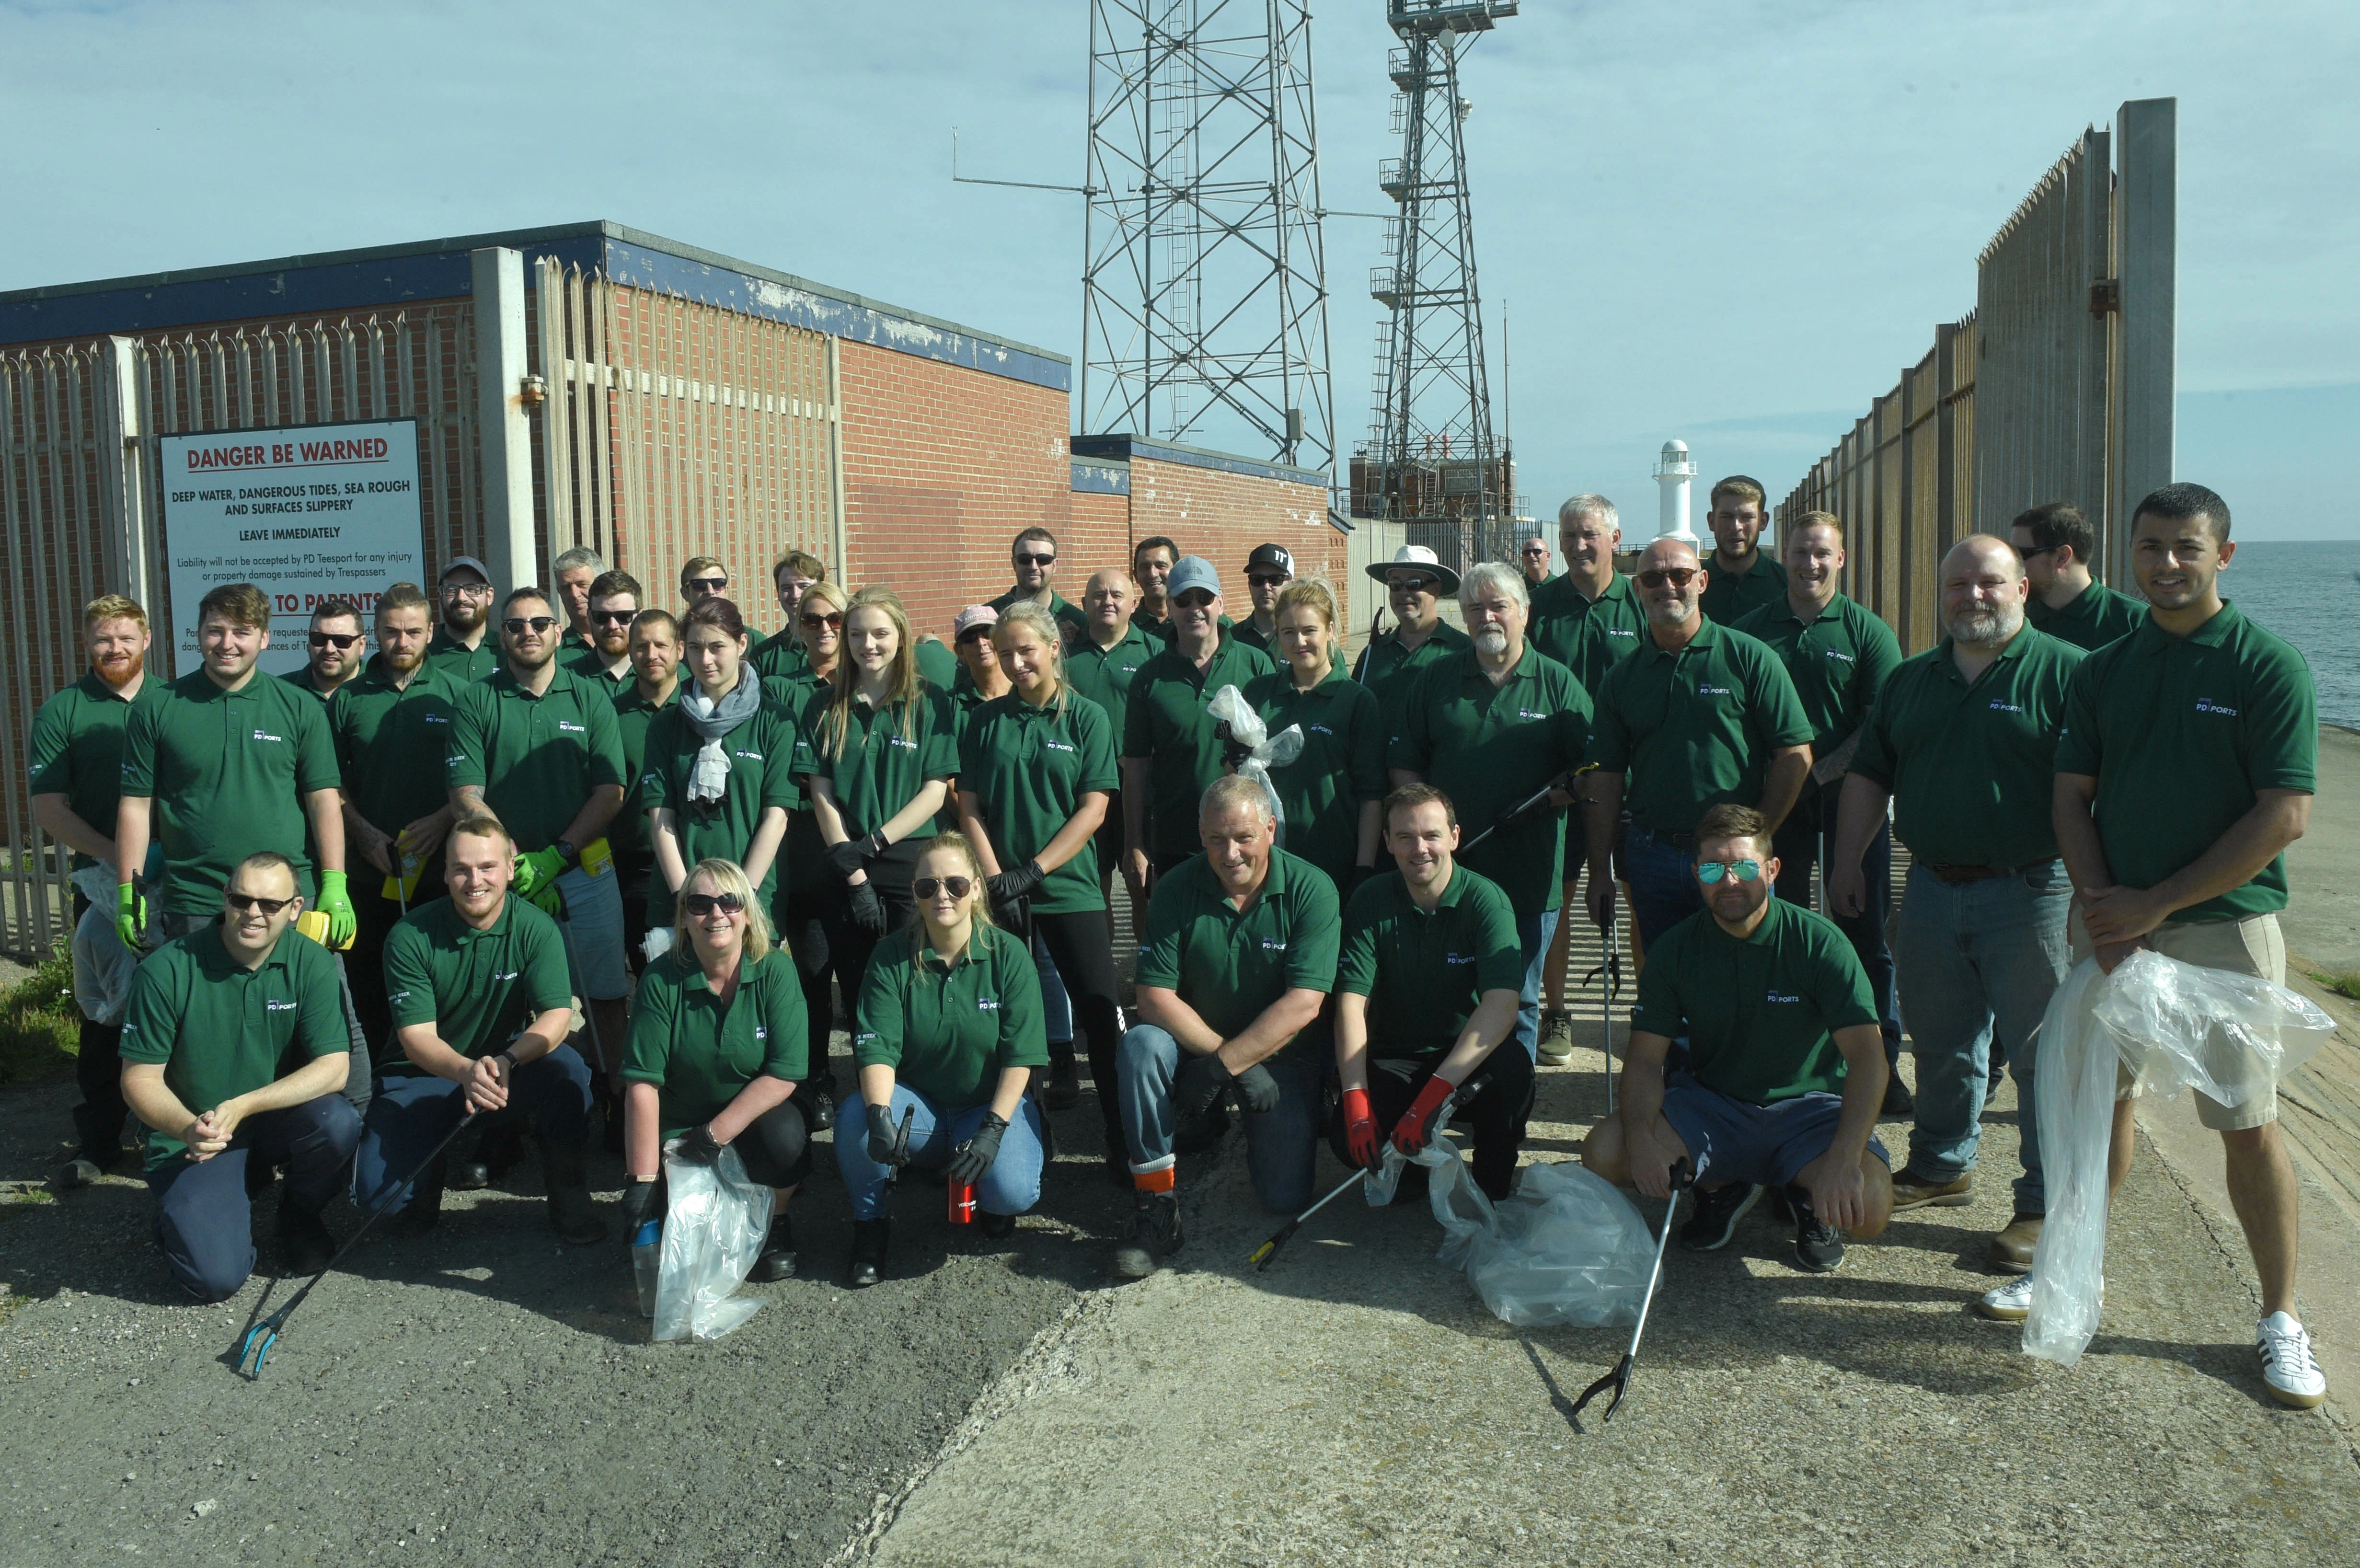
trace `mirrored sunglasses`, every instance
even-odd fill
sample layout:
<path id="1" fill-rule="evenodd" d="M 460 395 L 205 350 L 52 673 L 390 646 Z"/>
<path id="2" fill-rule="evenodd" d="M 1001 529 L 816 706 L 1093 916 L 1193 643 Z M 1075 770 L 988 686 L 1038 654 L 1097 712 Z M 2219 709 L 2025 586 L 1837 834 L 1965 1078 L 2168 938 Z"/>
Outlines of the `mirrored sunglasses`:
<path id="1" fill-rule="evenodd" d="M 1702 862 L 1697 868 L 1697 877 L 1700 883 L 1709 885 L 1721 882 L 1725 873 L 1733 873 L 1739 882 L 1751 883 L 1759 879 L 1763 867 L 1758 861 L 1748 859 L 1727 863 L 1718 862 Z"/>

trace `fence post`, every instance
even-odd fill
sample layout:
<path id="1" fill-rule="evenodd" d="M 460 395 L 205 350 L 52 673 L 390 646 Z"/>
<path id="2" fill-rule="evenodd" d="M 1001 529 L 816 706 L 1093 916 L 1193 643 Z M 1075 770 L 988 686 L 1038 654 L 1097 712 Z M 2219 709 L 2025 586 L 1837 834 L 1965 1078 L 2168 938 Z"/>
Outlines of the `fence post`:
<path id="1" fill-rule="evenodd" d="M 528 369 L 524 278 L 520 252 L 503 247 L 471 251 L 477 404 L 476 422 L 486 565 L 491 568 L 497 593 L 541 583 L 535 537 L 530 423 L 520 392 Z"/>
<path id="2" fill-rule="evenodd" d="M 112 526 L 106 535 L 108 554 L 104 569 L 108 587 L 140 603 L 159 624 L 165 624 L 164 609 L 149 592 L 143 430 L 140 418 L 140 356 L 136 340 L 117 335 L 105 339 L 106 373 L 99 378 L 101 439 L 112 433 L 98 467 L 103 499 Z"/>
<path id="3" fill-rule="evenodd" d="M 2174 479 L 2176 357 L 2176 98 L 2125 101 L 2118 111 L 2115 139 L 2120 173 L 2114 202 L 2112 246 L 2120 307 L 2114 318 L 2114 381 L 2112 402 L 2111 521 L 2104 554 L 2106 580 L 2127 592 L 2130 583 L 2128 540 L 2131 510 L 2145 495 Z"/>

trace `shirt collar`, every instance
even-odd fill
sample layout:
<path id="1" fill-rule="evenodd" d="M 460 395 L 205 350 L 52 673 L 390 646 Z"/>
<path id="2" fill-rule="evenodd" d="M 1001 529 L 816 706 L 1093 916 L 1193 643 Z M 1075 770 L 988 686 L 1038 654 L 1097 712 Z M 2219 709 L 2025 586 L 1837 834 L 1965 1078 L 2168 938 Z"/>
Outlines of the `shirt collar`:
<path id="1" fill-rule="evenodd" d="M 2151 657 L 2185 643 L 2210 647 L 2223 645 L 2235 631 L 2244 619 L 2230 601 L 2223 598 L 2221 610 L 2190 633 L 2176 634 L 2160 628 L 2150 609 L 2144 616 L 2133 635 L 2136 650 Z"/>
<path id="2" fill-rule="evenodd" d="M 1699 630 L 1681 650 L 1676 652 L 1664 649 L 1653 636 L 1651 625 L 1643 630 L 1646 647 L 1658 659 L 1675 659 L 1690 651 L 1701 649 L 1709 650 L 1718 646 L 1723 629 L 1717 622 L 1708 616 L 1702 617 Z"/>
<path id="3" fill-rule="evenodd" d="M 309 940 L 296 932 L 291 923 L 262 962 L 250 971 L 227 951 L 220 923 L 217 919 L 195 934 L 190 944 L 190 950 L 203 972 L 213 978 L 224 978 L 244 973 L 257 973 L 275 969 L 283 970 L 289 966 L 285 949 L 290 940 Z"/>

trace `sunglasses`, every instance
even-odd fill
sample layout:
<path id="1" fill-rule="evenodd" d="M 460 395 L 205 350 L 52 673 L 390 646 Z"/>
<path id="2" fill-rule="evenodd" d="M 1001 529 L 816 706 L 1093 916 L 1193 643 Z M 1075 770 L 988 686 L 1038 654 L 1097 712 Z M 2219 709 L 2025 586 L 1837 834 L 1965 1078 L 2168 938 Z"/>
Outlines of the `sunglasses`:
<path id="1" fill-rule="evenodd" d="M 716 910 L 732 916 L 740 914 L 745 907 L 743 900 L 733 892 L 716 894 L 691 894 L 683 898 L 683 907 L 688 917 L 699 919 L 710 917 Z"/>
<path id="2" fill-rule="evenodd" d="M 1546 548 L 1535 547 L 1524 549 L 1522 553 L 1525 557 L 1544 557 L 1551 554 Z"/>
<path id="3" fill-rule="evenodd" d="M 309 634 L 309 644 L 314 649 L 332 646 L 340 651 L 348 649 L 362 640 L 362 633 L 338 634 L 321 631 L 314 631 Z"/>
<path id="4" fill-rule="evenodd" d="M 503 620 L 502 627 L 505 633 L 511 636 L 523 636 L 529 630 L 535 634 L 545 634 L 557 624 L 555 618 L 549 616 L 539 616 L 528 618 L 509 618 Z"/>
<path id="5" fill-rule="evenodd" d="M 591 611 L 589 618 L 593 622 L 600 624 L 627 625 L 636 619 L 637 611 L 633 609 L 607 609 Z"/>
<path id="6" fill-rule="evenodd" d="M 1249 584 L 1257 587 L 1283 587 L 1289 579 L 1284 576 L 1274 575 L 1252 575 L 1248 577 Z"/>
<path id="7" fill-rule="evenodd" d="M 845 617 L 840 613 L 807 614 L 800 617 L 800 625 L 808 628 L 818 628 L 841 629 Z"/>
<path id="8" fill-rule="evenodd" d="M 278 899 L 227 894 L 224 900 L 234 912 L 242 914 L 257 910 L 266 917 L 274 917 L 294 900 L 290 898 Z"/>
<path id="9" fill-rule="evenodd" d="M 1667 582 L 1676 587 L 1686 587 L 1697 574 L 1698 568 L 1661 568 L 1644 571 L 1636 575 L 1636 579 L 1641 586 L 1647 588 L 1660 587 Z"/>
<path id="10" fill-rule="evenodd" d="M 1725 873 L 1732 872 L 1740 883 L 1751 883 L 1758 880 L 1762 872 L 1761 861 L 1748 859 L 1727 863 L 1718 862 L 1702 862 L 1697 868 L 1697 877 L 1700 883 L 1709 885 L 1721 882 Z"/>
<path id="11" fill-rule="evenodd" d="M 2053 553 L 2062 546 L 2049 546 L 2029 549 L 2019 552 L 2020 558 L 2027 561 L 2037 556 Z"/>
<path id="12" fill-rule="evenodd" d="M 693 590 L 701 590 L 708 594 L 716 594 L 727 588 L 728 579 L 725 576 L 694 578 L 685 580 L 683 587 Z"/>
<path id="13" fill-rule="evenodd" d="M 1021 565 L 1053 565 L 1056 558 L 1054 554 L 1021 554 L 1013 556 L 1014 564 Z"/>
<path id="14" fill-rule="evenodd" d="M 1393 592 L 1422 593 L 1435 591 L 1438 587 L 1438 579 L 1421 575 L 1413 576 L 1393 576 L 1388 579 L 1388 588 Z"/>
<path id="15" fill-rule="evenodd" d="M 969 895 L 975 885 L 971 878 L 961 876 L 951 876 L 943 878 L 927 877 L 916 879 L 913 883 L 914 894 L 921 899 L 933 899 L 940 892 L 946 891 L 953 899 L 964 899 Z"/>

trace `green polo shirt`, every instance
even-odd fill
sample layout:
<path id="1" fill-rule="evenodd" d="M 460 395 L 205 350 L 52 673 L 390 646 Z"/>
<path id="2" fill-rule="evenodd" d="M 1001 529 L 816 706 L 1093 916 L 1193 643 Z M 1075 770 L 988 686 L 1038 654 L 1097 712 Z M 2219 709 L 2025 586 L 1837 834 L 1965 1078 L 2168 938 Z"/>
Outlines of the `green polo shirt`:
<path id="1" fill-rule="evenodd" d="M 1313 865 L 1282 850 L 1273 850 L 1260 894 L 1242 914 L 1228 899 L 1208 860 L 1201 853 L 1156 880 L 1151 895 L 1145 938 L 1137 955 L 1135 984 L 1172 990 L 1225 1040 L 1240 1034 L 1284 994 L 1297 988 L 1329 992 L 1336 981 L 1340 928 L 1337 886 Z M 1308 1030 L 1284 1047 L 1292 1052 L 1317 1048 Z"/>
<path id="2" fill-rule="evenodd" d="M 960 672 L 956 654 L 948 645 L 937 638 L 922 638 L 916 642 L 913 656 L 923 680 L 945 691 L 952 686 Z"/>
<path id="3" fill-rule="evenodd" d="M 563 937 L 554 919 L 521 898 L 508 896 L 490 928 L 479 931 L 467 924 L 454 901 L 443 898 L 415 909 L 387 934 L 383 960 L 388 1005 L 395 1029 L 431 1023 L 445 1047 L 472 1060 L 496 1053 L 510 1043 L 541 1013 L 572 1005 L 572 992 Z M 387 1073 L 419 1073 L 395 1039 L 388 1042 L 381 1070 Z"/>
<path id="4" fill-rule="evenodd" d="M 1175 646 L 1168 647 L 1142 665 L 1131 685 L 1120 751 L 1121 757 L 1151 760 L 1150 843 L 1158 857 L 1185 853 L 1199 844 L 1197 819 L 1202 792 L 1222 774 L 1222 748 L 1216 737 L 1217 722 L 1207 710 L 1210 701 L 1225 685 L 1244 688 L 1274 667 L 1267 655 L 1225 634 L 1203 671 Z"/>
<path id="5" fill-rule="evenodd" d="M 647 968 L 635 992 L 623 1075 L 626 1080 L 651 1084 L 659 1090 L 661 1135 L 666 1139 L 711 1122 L 759 1075 L 798 1083 L 808 1074 L 808 1043 L 805 1005 L 792 958 L 781 948 L 742 962 L 736 994 L 727 1004 L 714 992 L 694 953 L 676 948 Z"/>
<path id="6" fill-rule="evenodd" d="M 1730 626 L 1754 610 L 1784 602 L 1789 580 L 1783 564 L 1758 549 L 1755 565 L 1742 577 L 1725 574 L 1716 563 L 1717 553 L 1708 553 L 1700 562 L 1708 576 L 1708 584 L 1700 598 L 1700 609 L 1708 619 Z"/>
<path id="7" fill-rule="evenodd" d="M 764 639 L 754 646 L 748 657 L 764 679 L 782 678 L 810 667 L 808 652 L 797 635 L 798 628 L 792 625 Z"/>
<path id="8" fill-rule="evenodd" d="M 948 967 L 933 951 L 921 923 L 886 938 L 876 948 L 860 989 L 852 1043 L 858 1067 L 891 1067 L 898 1081 L 926 1096 L 939 1111 L 954 1112 L 990 1102 L 1003 1070 L 1015 1068 L 1039 1069 L 1048 1062 L 1038 973 L 1029 948 L 1014 936 L 989 926 L 975 926 L 967 950 Z"/>
<path id="9" fill-rule="evenodd" d="M 817 687 L 803 715 L 798 767 L 828 780 L 847 836 L 857 839 L 877 830 L 905 806 L 926 783 L 955 778 L 959 767 L 956 710 L 946 691 L 923 681 L 913 703 L 880 716 L 857 696 L 849 707 L 845 734 L 839 743 L 833 738 L 832 688 Z M 931 817 L 912 829 L 909 838 L 932 837 L 938 829 Z"/>
<path id="10" fill-rule="evenodd" d="M 1651 636 L 1608 673 L 1598 692 L 1590 758 L 1606 772 L 1623 773 L 1625 805 L 1634 823 L 1661 834 L 1688 834 L 1709 807 L 1730 800 L 1749 806 L 1759 804 L 1772 749 L 1808 744 L 1811 724 L 1783 663 L 1762 641 L 1708 619 L 1678 653 L 1666 652 Z"/>
<path id="11" fill-rule="evenodd" d="M 2300 652 L 2225 602 L 2220 612 L 2185 637 L 2162 630 L 2150 617 L 2134 632 L 2087 657 L 2074 674 L 2055 759 L 2056 771 L 2097 779 L 2093 815 L 2109 870 L 2117 885 L 2150 889 L 2200 857 L 2256 804 L 2258 791 L 2279 789 L 2316 793 L 2317 723 L 2313 676 Z M 2172 914 L 2175 922 L 2238 919 L 2285 908 L 2289 888 L 2282 853 L 2241 888 Z"/>
<path id="12" fill-rule="evenodd" d="M 1452 798 L 1466 839 L 1471 839 L 1558 774 L 1579 764 L 1589 745 L 1593 707 L 1571 672 L 1528 644 L 1507 678 L 1494 685 L 1471 644 L 1452 658 L 1432 665 L 1420 675 L 1404 707 L 1403 727 L 1389 749 L 1388 766 L 1415 773 Z M 1464 862 L 1501 885 L 1521 916 L 1529 916 L 1559 906 L 1565 812 L 1546 811 L 1513 830 L 1496 832 L 1464 856 Z"/>
<path id="13" fill-rule="evenodd" d="M 285 673 L 278 677 L 298 690 L 309 695 L 324 706 L 332 700 L 335 694 L 333 690 L 323 692 L 318 687 L 315 672 L 308 663 L 298 669 Z M 347 681 L 343 685 L 349 685 L 353 682 Z"/>
<path id="14" fill-rule="evenodd" d="M 125 734 L 121 793 L 153 799 L 157 835 L 167 863 L 160 905 L 167 913 L 205 915 L 218 912 L 228 875 L 246 855 L 267 849 L 287 853 L 295 862 L 300 893 L 310 903 L 317 891 L 306 846 L 309 823 L 302 798 L 313 791 L 339 787 L 335 753 L 322 705 L 283 682 L 255 670 L 241 690 L 227 693 L 200 669 L 166 687 L 155 704 L 136 706 Z"/>
<path id="15" fill-rule="evenodd" d="M 606 834 L 622 881 L 621 889 L 627 895 L 643 889 L 653 861 L 644 809 L 635 788 L 627 787 L 625 804 L 609 824 Z M 641 694 L 636 678 L 615 688 L 612 697 L 626 780 L 638 781 L 643 777 L 648 737 L 660 707 Z M 774 695 L 770 685 L 765 682 L 765 695 Z M 672 700 L 677 700 L 679 685 L 675 684 Z"/>
<path id="16" fill-rule="evenodd" d="M 607 674 L 606 657 L 595 648 L 570 643 L 557 654 L 557 662 L 562 669 L 608 688 L 630 682 L 636 675 L 627 660 L 620 679 Z"/>
<path id="17" fill-rule="evenodd" d="M 796 751 L 797 726 L 792 717 L 766 696 L 762 706 L 722 740 L 731 771 L 721 800 L 692 803 L 687 793 L 704 742 L 680 700 L 668 705 L 649 725 L 633 806 L 641 814 L 662 808 L 672 812 L 684 869 L 693 869 L 702 859 L 719 858 L 743 865 L 764 811 L 773 807 L 792 811 L 803 803 L 792 772 Z M 674 907 L 673 893 L 656 876 L 647 885 L 650 924 L 672 925 Z M 783 839 L 755 894 L 766 911 L 773 907 L 786 847 Z"/>
<path id="18" fill-rule="evenodd" d="M 486 679 L 501 667 L 497 632 L 487 626 L 480 644 L 472 650 L 439 625 L 427 648 L 428 662 L 459 684 Z M 562 652 L 558 656 L 562 662 L 565 655 Z"/>
<path id="19" fill-rule="evenodd" d="M 1274 646 L 1275 630 L 1266 634 L 1259 629 L 1250 615 L 1236 624 L 1233 633 L 1240 641 L 1266 653 L 1276 663 L 1283 663 Z"/>
<path id="20" fill-rule="evenodd" d="M 977 707 L 960 735 L 959 790 L 978 795 L 999 863 L 1004 871 L 1015 869 L 1039 854 L 1071 818 L 1088 792 L 1112 792 L 1120 785 L 1111 725 L 1102 707 L 1087 697 L 1067 689 L 1062 700 L 1036 706 L 1012 692 Z M 1031 897 L 1031 909 L 1045 915 L 1104 909 L 1093 834 L 1074 857 L 1051 872 Z"/>
<path id="21" fill-rule="evenodd" d="M 1896 835 L 1918 861 L 1939 865 L 2017 867 L 2052 860 L 2058 852 L 2050 810 L 2055 754 L 2071 679 L 2084 655 L 2080 650 L 2026 626 L 1971 685 L 1960 675 L 1950 638 L 1900 665 L 1871 711 L 1850 768 L 1892 794 Z"/>
<path id="22" fill-rule="evenodd" d="M 1389 741 L 1401 736 L 1405 706 L 1416 677 L 1427 667 L 1471 647 L 1471 641 L 1464 631 L 1445 621 L 1438 623 L 1434 633 L 1414 652 L 1404 652 L 1393 634 L 1389 633 L 1369 641 L 1352 670 L 1351 678 L 1368 688 L 1377 696 Z"/>
<path id="23" fill-rule="evenodd" d="M 1520 992 L 1525 968 L 1514 908 L 1497 883 L 1456 864 L 1434 912 L 1421 910 L 1398 870 L 1374 877 L 1361 886 L 1345 911 L 1336 990 L 1369 998 L 1367 1023 L 1370 1055 L 1382 1060 L 1440 1058 L 1455 1045 L 1486 991 Z"/>
<path id="24" fill-rule="evenodd" d="M 1312 863 L 1340 885 L 1357 861 L 1362 804 L 1383 799 L 1389 788 L 1385 762 L 1387 734 L 1375 695 L 1338 670 L 1308 692 L 1296 689 L 1291 669 L 1284 667 L 1252 680 L 1241 694 L 1264 721 L 1267 733 L 1275 736 L 1293 725 L 1302 732 L 1304 747 L 1295 762 L 1271 769 L 1271 782 L 1284 815 L 1283 843 L 1293 854 Z"/>
<path id="25" fill-rule="evenodd" d="M 2145 601 L 2117 591 L 2093 579 L 2086 589 L 2060 609 L 2051 609 L 2035 595 L 2027 603 L 2027 617 L 2034 626 L 2047 634 L 2088 651 L 2096 651 L 2135 631 L 2146 619 L 2148 608 Z"/>
<path id="26" fill-rule="evenodd" d="M 1747 613 L 1732 628 L 1762 641 L 1785 664 L 1811 727 L 1814 753 L 1824 753 L 1856 730 L 1902 659 L 1897 639 L 1882 619 L 1839 593 L 1807 625 L 1787 599 Z"/>
<path id="27" fill-rule="evenodd" d="M 1087 620 L 1082 608 L 1065 599 L 1053 589 L 1049 611 L 1058 624 L 1065 640 L 1086 634 Z M 986 603 L 997 612 L 1003 612 L 1021 600 L 1029 600 L 1031 596 L 1013 587 Z"/>
<path id="28" fill-rule="evenodd" d="M 1799 905 L 1773 897 L 1751 938 L 1732 938 L 1707 911 L 1690 916 L 1652 944 L 1640 974 L 1633 1028 L 1673 1038 L 1688 1035 L 1691 1071 L 1699 1084 L 1734 1099 L 1764 1106 L 1813 1092 L 1841 1093 L 1847 1068 L 1832 1036 L 1835 1029 L 1879 1024 L 1870 985 L 1850 942 L 1831 921 Z"/>
<path id="29" fill-rule="evenodd" d="M 1109 648 L 1099 648 L 1086 632 L 1063 656 L 1065 678 L 1070 688 L 1098 703 L 1106 712 L 1118 746 L 1125 732 L 1129 692 L 1139 671 L 1164 648 L 1162 643 L 1134 625 L 1126 626 L 1125 635 Z"/>
<path id="30" fill-rule="evenodd" d="M 366 821 L 389 836 L 442 808 L 448 800 L 442 770 L 432 766 L 432 759 L 447 755 L 459 687 L 430 663 L 420 665 L 404 686 L 396 686 L 379 655 L 372 657 L 356 678 L 342 686 L 330 700 L 327 718 L 347 803 Z M 439 851 L 420 870 L 421 895 L 432 898 L 442 885 L 442 857 Z M 382 883 L 366 880 L 364 885 L 373 891 Z"/>
<path id="31" fill-rule="evenodd" d="M 161 698 L 166 684 L 152 673 L 143 678 L 137 696 L 127 701 L 93 671 L 50 697 L 40 708 L 32 726 L 28 748 L 30 795 L 63 795 L 72 814 L 109 840 L 115 837 L 118 817 L 126 728 L 135 710 L 154 707 Z M 72 860 L 76 868 L 93 863 L 90 857 L 76 852 Z"/>
<path id="32" fill-rule="evenodd" d="M 1585 597 L 1569 575 L 1556 576 L 1532 592 L 1528 641 L 1572 671 L 1586 693 L 1594 696 L 1607 669 L 1634 649 L 1644 635 L 1645 615 L 1628 577 L 1616 574 L 1594 601 Z"/>
<path id="33" fill-rule="evenodd" d="M 137 967 L 121 1029 L 121 1060 L 165 1067 L 165 1083 L 191 1113 L 201 1113 L 290 1075 L 319 1057 L 351 1051 L 335 959 L 320 945 L 289 929 L 257 968 L 247 970 L 225 949 L 217 924 L 167 944 Z M 184 1142 L 150 1129 L 144 1159 L 151 1171 L 185 1152 Z"/>
<path id="34" fill-rule="evenodd" d="M 450 788 L 482 787 L 486 803 L 508 829 L 519 852 L 546 849 L 565 830 L 598 786 L 628 783 L 613 697 L 592 682 L 562 669 L 554 671 L 547 689 L 537 697 L 506 667 L 487 678 L 461 687 L 455 704 L 446 782 Z"/>

